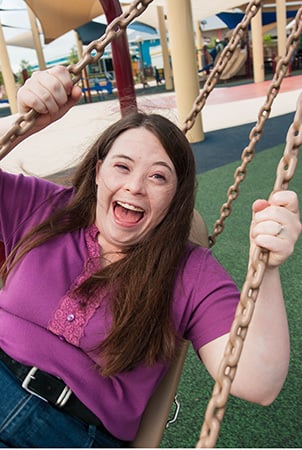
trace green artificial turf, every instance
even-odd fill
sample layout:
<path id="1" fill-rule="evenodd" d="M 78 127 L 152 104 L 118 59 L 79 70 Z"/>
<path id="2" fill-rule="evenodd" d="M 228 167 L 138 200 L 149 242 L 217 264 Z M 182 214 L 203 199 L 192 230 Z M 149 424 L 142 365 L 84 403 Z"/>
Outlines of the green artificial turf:
<path id="1" fill-rule="evenodd" d="M 281 268 L 281 275 L 288 316 L 291 339 L 291 359 L 289 373 L 283 389 L 274 403 L 266 408 L 243 401 L 233 397 L 229 398 L 224 418 L 222 422 L 216 448 L 302 448 L 302 301 L 301 297 L 302 291 L 302 241 L 300 237 L 294 253 Z M 247 177 L 241 185 L 239 197 L 234 201 L 232 214 L 225 222 L 225 228 L 213 248 L 213 253 L 232 275 L 240 288 L 245 280 L 248 259 L 248 236 L 252 202 L 258 198 L 266 198 L 273 189 L 277 165 L 283 152 L 284 146 L 278 146 L 257 154 L 247 168 Z M 182 404 L 178 420 L 167 428 L 160 447 L 181 448 L 195 447 L 203 421 L 205 409 L 212 393 L 213 382 L 190 347 L 178 391 L 178 398 Z M 220 205 L 225 202 L 227 189 L 233 182 L 234 169 L 240 164 L 237 162 L 209 171 L 198 176 L 198 189 L 196 201 L 196 207 L 205 220 L 211 235 L 213 224 L 219 216 Z M 302 181 L 301 164 L 299 161 L 293 181 L 288 186 L 297 192 L 302 200 Z"/>

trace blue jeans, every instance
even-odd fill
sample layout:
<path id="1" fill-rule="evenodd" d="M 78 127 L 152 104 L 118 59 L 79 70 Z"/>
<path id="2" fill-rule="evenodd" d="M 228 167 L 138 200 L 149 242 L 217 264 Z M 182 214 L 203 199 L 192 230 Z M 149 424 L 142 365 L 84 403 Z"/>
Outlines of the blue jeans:
<path id="1" fill-rule="evenodd" d="M 6 366 L 0 360 L 0 447 L 25 448 L 114 448 L 126 446 L 124 442 L 104 433 L 92 425 L 88 425 L 65 413 L 54 408 L 46 402 L 26 392 Z"/>

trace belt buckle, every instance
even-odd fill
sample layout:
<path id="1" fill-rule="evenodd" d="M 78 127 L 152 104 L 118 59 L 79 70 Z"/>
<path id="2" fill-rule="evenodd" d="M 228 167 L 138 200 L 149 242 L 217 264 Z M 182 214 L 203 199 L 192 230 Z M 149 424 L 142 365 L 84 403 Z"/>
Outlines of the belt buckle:
<path id="1" fill-rule="evenodd" d="M 29 371 L 22 383 L 22 388 L 29 393 L 39 398 L 44 401 L 48 402 L 47 398 L 46 398 L 41 395 L 40 395 L 30 388 L 30 383 L 36 378 L 35 375 L 39 369 L 38 368 L 34 366 Z M 54 403 L 56 407 L 60 408 L 64 407 L 72 393 L 72 391 L 65 385 L 57 399 Z"/>

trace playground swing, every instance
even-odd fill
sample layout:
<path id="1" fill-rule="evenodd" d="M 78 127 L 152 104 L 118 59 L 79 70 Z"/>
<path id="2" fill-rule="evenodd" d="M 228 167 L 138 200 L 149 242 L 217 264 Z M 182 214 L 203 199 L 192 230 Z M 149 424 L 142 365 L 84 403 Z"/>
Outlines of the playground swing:
<path id="1" fill-rule="evenodd" d="M 262 280 L 268 256 L 261 248 L 257 248 L 249 263 L 249 268 L 243 288 L 228 342 L 211 398 L 207 408 L 197 447 L 214 447 L 230 389 L 234 377 L 249 323 L 250 323 L 259 287 Z M 277 94 L 302 30 L 302 7 L 296 15 L 295 25 L 288 39 L 286 56 L 279 61 L 267 97 L 267 102 L 260 111 L 257 124 L 250 133 L 250 143 L 242 152 L 243 163 L 235 172 L 235 184 L 228 189 L 228 201 L 221 207 L 219 220 L 215 223 L 213 236 L 208 236 L 207 228 L 201 216 L 195 210 L 190 239 L 204 246 L 211 246 L 215 243 L 217 235 L 223 231 L 224 221 L 231 213 L 231 203 L 239 195 L 238 185 L 245 178 L 247 165 L 253 157 L 255 144 L 259 141 L 265 122 L 268 118 L 272 103 Z M 184 343 L 179 359 L 171 367 L 151 398 L 143 416 L 140 428 L 136 438 L 132 443 L 132 447 L 158 447 L 164 430 L 180 377 L 187 350 L 188 344 Z M 118 17 L 109 24 L 104 35 L 97 41 L 93 41 L 88 47 L 81 61 L 69 67 L 75 83 L 79 80 L 81 72 L 86 65 L 99 59 L 110 42 L 124 32 L 129 23 L 141 14 L 153 0 L 135 0 L 130 6 L 127 12 Z M 201 93 L 197 98 L 183 128 L 184 134 L 193 126 L 196 117 L 203 107 L 208 96 L 219 79 L 219 75 L 232 55 L 243 32 L 259 9 L 262 1 L 254 0 L 249 3 L 243 20 L 236 28 L 228 45 L 226 46 L 208 78 Z M 301 99 L 293 122 L 288 131 L 284 153 L 278 165 L 274 190 L 286 189 L 295 171 L 298 149 L 302 142 L 302 99 Z M 15 124 L 0 140 L 0 160 L 9 153 L 11 144 L 16 137 L 22 134 L 32 126 L 38 114 L 33 110 L 19 117 Z M 93 57 L 91 51 L 97 51 Z"/>
<path id="2" fill-rule="evenodd" d="M 230 336 L 214 387 L 212 397 L 208 404 L 197 447 L 211 448 L 215 446 L 229 393 L 232 382 L 234 378 L 248 326 L 251 320 L 255 302 L 263 276 L 268 255 L 262 249 L 258 248 L 252 257 L 233 324 L 230 332 Z M 246 166 L 253 158 L 255 144 L 260 140 L 264 125 L 269 116 L 272 104 L 278 92 L 299 38 L 302 33 L 302 7 L 296 15 L 295 27 L 287 40 L 287 53 L 278 63 L 274 77 L 269 87 L 265 104 L 260 110 L 257 123 L 250 132 L 250 143 L 242 152 L 242 163 L 234 173 L 235 182 L 228 190 L 228 201 L 222 205 L 220 212 L 220 218 L 215 222 L 213 234 L 208 237 L 208 246 L 213 246 L 218 235 L 223 232 L 225 219 L 230 216 L 232 209 L 232 201 L 238 197 L 240 184 L 246 176 Z M 150 426 L 155 425 L 153 413 L 158 413 L 156 406 L 165 401 L 171 405 L 176 392 L 187 350 L 189 344 L 185 343 L 178 362 L 175 367 L 171 367 L 167 376 L 167 387 L 164 379 L 152 397 L 144 415 L 134 446 L 139 447 L 150 446 L 151 442 L 159 444 L 162 435 L 156 435 L 156 431 L 164 430 L 170 409 L 167 409 L 162 421 L 151 431 Z M 225 48 L 206 81 L 203 89 L 195 101 L 193 108 L 186 120 L 182 130 L 185 134 L 194 124 L 195 119 L 205 104 L 207 97 L 214 88 L 219 78 L 219 74 L 224 70 L 238 45 L 242 34 L 259 8 L 260 2 L 251 2 L 246 9 L 246 15 L 234 31 L 230 42 Z M 297 161 L 297 152 L 302 142 L 302 98 L 300 98 L 294 120 L 288 131 L 284 154 L 278 165 L 277 174 L 274 190 L 286 189 L 294 173 Z M 199 219 L 201 220 L 199 242 L 203 243 L 206 231 L 206 226 L 202 218 L 195 219 L 192 224 L 191 239 Z M 159 413 L 164 413 L 164 409 L 160 409 Z"/>

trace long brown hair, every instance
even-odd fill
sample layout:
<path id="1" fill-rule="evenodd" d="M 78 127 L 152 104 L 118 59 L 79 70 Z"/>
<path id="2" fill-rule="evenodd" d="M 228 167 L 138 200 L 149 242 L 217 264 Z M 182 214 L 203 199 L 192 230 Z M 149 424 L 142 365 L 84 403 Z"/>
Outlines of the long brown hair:
<path id="1" fill-rule="evenodd" d="M 70 203 L 36 227 L 20 241 L 9 257 L 2 272 L 8 271 L 32 248 L 58 235 L 88 226 L 95 221 L 96 199 L 96 191 L 95 178 L 97 161 L 105 158 L 117 137 L 122 133 L 132 128 L 143 127 L 151 132 L 158 138 L 174 165 L 177 176 L 177 190 L 166 216 L 146 240 L 128 249 L 123 258 L 93 274 L 90 278 L 76 289 L 89 303 L 89 296 L 105 287 L 109 293 L 112 316 L 112 327 L 108 335 L 99 346 L 101 361 L 100 373 L 104 376 L 111 376 L 131 369 L 139 363 L 151 365 L 160 360 L 170 361 L 176 354 L 178 337 L 175 332 L 171 314 L 173 288 L 176 274 L 184 260 L 186 244 L 188 239 L 194 206 L 195 188 L 195 163 L 191 147 L 181 130 L 169 120 L 159 115 L 134 112 L 124 117 L 104 131 L 89 150 L 73 176 L 74 195 Z"/>

